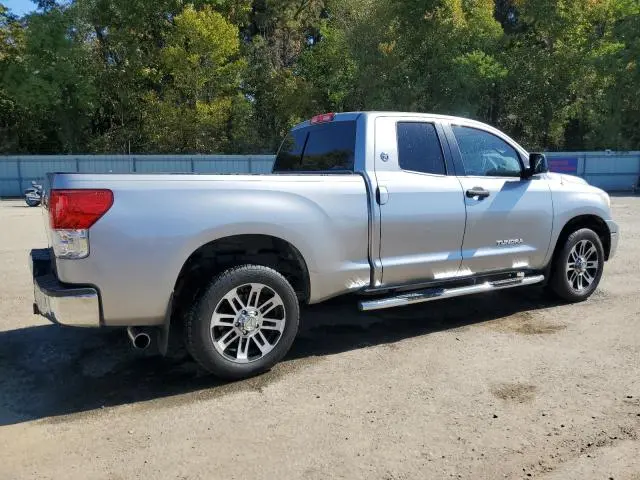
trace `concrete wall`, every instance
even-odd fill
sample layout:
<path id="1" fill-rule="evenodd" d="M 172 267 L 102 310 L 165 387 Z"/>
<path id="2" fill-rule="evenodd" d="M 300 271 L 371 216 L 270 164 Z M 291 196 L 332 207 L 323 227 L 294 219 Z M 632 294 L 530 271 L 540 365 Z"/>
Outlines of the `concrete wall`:
<path id="1" fill-rule="evenodd" d="M 8 156 L 0 157 L 0 197 L 20 196 L 32 180 L 41 181 L 48 172 L 115 173 L 182 173 L 186 172 L 201 173 L 269 173 L 274 159 L 273 155 L 79 155 L 72 155 L 52 156 Z M 584 178 L 590 183 L 610 191 L 629 191 L 638 185 L 640 174 L 640 152 L 553 152 L 547 154 L 552 170 L 575 174 Z"/>
<path id="2" fill-rule="evenodd" d="M 553 171 L 554 164 L 558 166 L 557 170 L 570 170 L 575 162 L 577 168 L 575 172 L 566 171 L 568 173 L 577 175 L 585 179 L 591 184 L 609 191 L 629 191 L 637 187 L 640 179 L 640 152 L 608 152 L 551 152 L 546 154 Z"/>

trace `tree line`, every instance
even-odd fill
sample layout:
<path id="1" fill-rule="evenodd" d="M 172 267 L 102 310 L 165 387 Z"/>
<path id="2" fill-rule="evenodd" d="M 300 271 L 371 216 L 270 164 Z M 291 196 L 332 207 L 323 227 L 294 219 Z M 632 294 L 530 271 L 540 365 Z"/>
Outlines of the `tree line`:
<path id="1" fill-rule="evenodd" d="M 250 153 L 273 152 L 290 126 L 321 112 L 364 110 L 422 111 L 471 117 L 501 128 L 531 150 L 640 149 L 640 2 L 636 0 L 81 0 L 64 2 L 39 0 L 37 12 L 18 18 L 0 3 L 0 154 L 99 153 Z"/>

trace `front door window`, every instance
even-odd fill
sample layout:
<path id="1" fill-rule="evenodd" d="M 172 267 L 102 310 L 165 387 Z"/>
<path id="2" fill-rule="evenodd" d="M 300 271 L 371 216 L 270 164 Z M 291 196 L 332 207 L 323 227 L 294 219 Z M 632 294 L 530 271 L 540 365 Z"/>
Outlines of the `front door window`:
<path id="1" fill-rule="evenodd" d="M 500 138 L 486 131 L 468 127 L 451 125 L 459 147 L 466 176 L 513 177 L 521 177 L 521 164 L 519 156 L 515 149 Z"/>

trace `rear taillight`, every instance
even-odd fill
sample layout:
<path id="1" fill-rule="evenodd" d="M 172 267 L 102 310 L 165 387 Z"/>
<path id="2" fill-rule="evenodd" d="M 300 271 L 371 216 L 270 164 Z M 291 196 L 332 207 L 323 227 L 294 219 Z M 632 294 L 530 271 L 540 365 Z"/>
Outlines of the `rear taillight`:
<path id="1" fill-rule="evenodd" d="M 51 229 L 88 229 L 104 215 L 111 207 L 113 203 L 113 193 L 109 190 L 52 190 L 50 194 L 49 203 L 49 210 Z"/>
<path id="2" fill-rule="evenodd" d="M 81 189 L 77 190 L 52 190 L 49 197 L 48 204 L 53 247 L 56 258 L 83 258 L 89 255 L 89 246 L 88 229 L 98 221 L 113 205 L 113 194 L 111 190 Z"/>

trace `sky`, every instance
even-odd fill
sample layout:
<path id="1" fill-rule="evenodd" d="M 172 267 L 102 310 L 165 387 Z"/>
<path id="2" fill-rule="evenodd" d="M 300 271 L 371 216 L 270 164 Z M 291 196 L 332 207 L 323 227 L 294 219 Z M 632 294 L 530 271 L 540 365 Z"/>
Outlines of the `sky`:
<path id="1" fill-rule="evenodd" d="M 36 6 L 31 0 L 0 0 L 0 3 L 4 4 L 7 7 L 16 15 L 21 16 L 26 13 L 28 13 L 35 10 Z"/>

